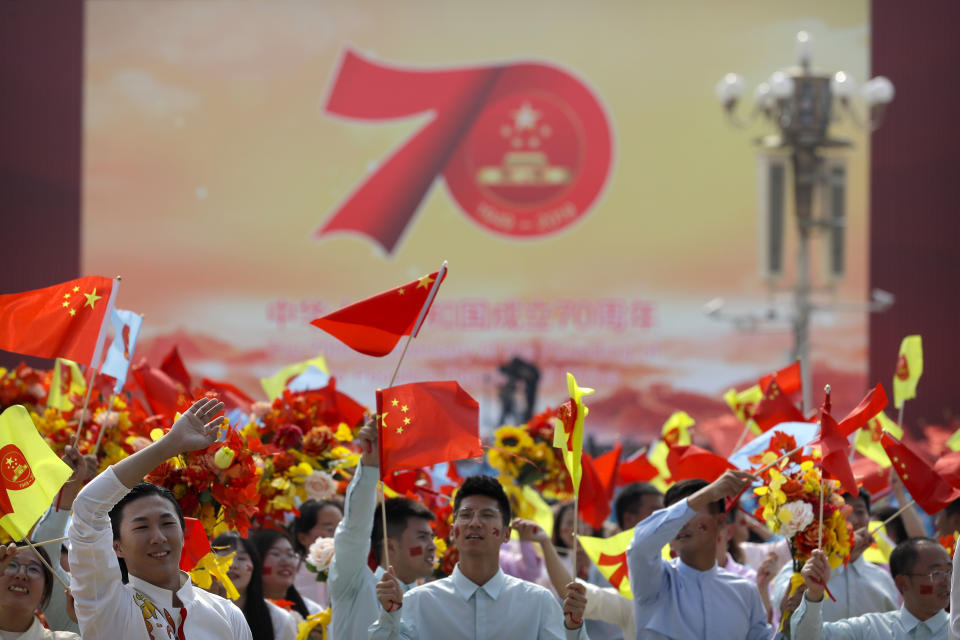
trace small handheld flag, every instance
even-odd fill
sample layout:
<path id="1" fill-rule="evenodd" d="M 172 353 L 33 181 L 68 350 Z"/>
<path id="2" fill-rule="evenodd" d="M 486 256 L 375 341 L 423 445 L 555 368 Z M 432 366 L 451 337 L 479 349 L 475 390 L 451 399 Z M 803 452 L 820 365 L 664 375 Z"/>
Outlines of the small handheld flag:
<path id="1" fill-rule="evenodd" d="M 897 364 L 893 382 L 894 406 L 900 410 L 906 400 L 913 399 L 916 395 L 916 388 L 923 371 L 922 339 L 920 335 L 911 335 L 905 337 L 902 341 L 898 356 Z"/>
<path id="2" fill-rule="evenodd" d="M 142 316 L 134 312 L 120 309 L 113 309 L 111 313 L 111 323 L 114 329 L 114 337 L 101 368 L 101 373 L 108 375 L 115 378 L 114 393 L 119 394 L 125 384 L 132 357 L 142 323 Z"/>

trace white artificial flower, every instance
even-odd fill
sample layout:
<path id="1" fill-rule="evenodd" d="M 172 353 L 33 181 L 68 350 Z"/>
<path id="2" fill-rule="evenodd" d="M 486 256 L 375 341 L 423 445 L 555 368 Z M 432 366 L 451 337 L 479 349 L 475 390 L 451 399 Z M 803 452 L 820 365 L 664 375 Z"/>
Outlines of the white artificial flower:
<path id="1" fill-rule="evenodd" d="M 330 538 L 318 537 L 311 545 L 308 551 L 306 559 L 306 563 L 309 569 L 317 573 L 317 580 L 322 581 L 326 580 L 330 565 L 334 556 L 334 539 Z"/>
<path id="2" fill-rule="evenodd" d="M 779 529 L 779 533 L 785 537 L 791 538 L 811 524 L 814 519 L 812 506 L 807 502 L 798 500 L 786 503 L 780 510 L 781 516 L 781 523 Z M 785 523 L 782 515 L 784 511 L 789 512 L 790 518 Z"/>
<path id="3" fill-rule="evenodd" d="M 304 489 L 308 498 L 316 500 L 325 500 L 335 495 L 337 491 L 337 483 L 330 474 L 315 469 L 304 481 Z"/>

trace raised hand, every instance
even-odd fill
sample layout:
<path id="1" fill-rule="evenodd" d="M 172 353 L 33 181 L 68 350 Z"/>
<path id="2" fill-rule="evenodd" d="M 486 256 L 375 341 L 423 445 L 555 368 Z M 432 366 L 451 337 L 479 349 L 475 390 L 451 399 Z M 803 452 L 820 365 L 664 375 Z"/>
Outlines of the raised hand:
<path id="1" fill-rule="evenodd" d="M 514 518 L 510 526 L 517 532 L 520 540 L 541 543 L 549 541 L 549 536 L 543 528 L 533 521 L 521 518 Z"/>
<path id="2" fill-rule="evenodd" d="M 688 500 L 688 506 L 696 511 L 705 511 L 712 502 L 737 496 L 746 487 L 755 481 L 760 480 L 757 476 L 743 471 L 735 470 L 727 470 L 717 480 L 696 492 Z"/>
<path id="3" fill-rule="evenodd" d="M 374 414 L 367 414 L 364 425 L 358 432 L 355 441 L 361 448 L 362 453 L 361 464 L 364 466 L 369 466 L 374 467 L 379 466 L 378 445 L 378 428 L 377 421 L 378 417 Z"/>
<path id="4" fill-rule="evenodd" d="M 67 445 L 64 450 L 63 461 L 73 469 L 73 473 L 63 486 L 59 498 L 55 503 L 58 509 L 69 510 L 72 506 L 72 502 L 87 481 L 96 475 L 98 467 L 96 456 L 92 455 L 81 455 L 77 448 Z"/>
<path id="5" fill-rule="evenodd" d="M 830 577 L 831 570 L 826 556 L 823 551 L 818 549 L 813 551 L 810 558 L 806 561 L 801 572 L 806 586 L 806 596 L 808 600 L 816 602 L 822 600 L 825 589 Z"/>
<path id="6" fill-rule="evenodd" d="M 570 629 L 575 629 L 580 627 L 583 622 L 583 617 L 587 601 L 585 586 L 576 582 L 572 582 L 566 585 L 566 595 L 563 601 L 563 609 L 565 626 Z"/>
<path id="7" fill-rule="evenodd" d="M 213 418 L 224 409 L 224 403 L 215 398 L 202 398 L 194 403 L 173 425 L 170 430 L 163 438 L 176 455 L 205 448 L 216 439 L 220 426 L 224 420 L 224 416 Z"/>
<path id="8" fill-rule="evenodd" d="M 385 611 L 389 613 L 401 607 L 403 598 L 403 589 L 401 584 L 394 574 L 393 566 L 391 564 L 389 571 L 385 572 L 376 586 L 378 600 Z"/>
<path id="9" fill-rule="evenodd" d="M 758 568 L 756 575 L 756 581 L 758 588 L 761 592 L 768 591 L 770 583 L 775 576 L 778 562 L 778 557 L 776 553 L 771 551 L 767 555 Z"/>

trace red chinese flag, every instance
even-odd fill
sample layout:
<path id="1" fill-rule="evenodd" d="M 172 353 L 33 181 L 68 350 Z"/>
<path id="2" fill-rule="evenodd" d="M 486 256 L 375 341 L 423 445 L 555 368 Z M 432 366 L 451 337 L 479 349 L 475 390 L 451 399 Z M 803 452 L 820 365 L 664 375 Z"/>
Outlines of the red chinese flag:
<path id="1" fill-rule="evenodd" d="M 190 376 L 181 358 L 176 345 L 175 344 L 164 358 L 161 364 L 160 369 L 173 380 L 181 384 L 185 390 L 191 389 L 191 381 Z"/>
<path id="2" fill-rule="evenodd" d="M 802 385 L 800 362 L 797 361 L 787 367 L 779 370 L 775 373 L 761 378 L 759 384 L 762 390 L 766 390 L 771 382 L 775 379 L 783 393 L 790 394 L 801 389 Z"/>
<path id="3" fill-rule="evenodd" d="M 648 482 L 656 478 L 659 474 L 659 470 L 648 459 L 645 451 L 640 451 L 628 459 L 620 464 L 617 474 L 617 485 L 620 486 L 636 482 Z"/>
<path id="4" fill-rule="evenodd" d="M 188 572 L 195 568 L 197 564 L 203 557 L 212 552 L 211 545 L 200 520 L 189 517 L 184 517 L 185 523 L 184 542 L 180 559 L 179 568 L 184 571 Z"/>
<path id="5" fill-rule="evenodd" d="M 607 490 L 596 468 L 594 459 L 588 453 L 582 453 L 582 471 L 579 500 L 579 516 L 596 531 L 601 529 L 611 510 L 610 501 Z"/>
<path id="6" fill-rule="evenodd" d="M 753 419 L 759 428 L 765 432 L 783 422 L 804 422 L 804 417 L 780 386 L 778 379 L 771 380 L 753 414 Z"/>
<path id="7" fill-rule="evenodd" d="M 599 479 L 605 489 L 608 501 L 612 500 L 617 481 L 621 455 L 622 451 L 622 444 L 618 441 L 610 451 L 599 456 L 593 460 L 593 464 Z"/>
<path id="8" fill-rule="evenodd" d="M 888 398 L 881 384 L 878 383 L 849 414 L 839 422 L 839 427 L 840 431 L 844 436 L 848 436 L 860 428 L 864 426 L 881 411 L 885 408 L 888 403 Z"/>
<path id="9" fill-rule="evenodd" d="M 818 438 L 810 444 L 820 446 L 822 454 L 820 465 L 824 476 L 840 481 L 845 492 L 857 495 L 859 490 L 849 459 L 850 444 L 846 437 L 841 432 L 838 424 L 825 407 L 821 409 L 820 432 Z"/>
<path id="10" fill-rule="evenodd" d="M 857 483 L 869 492 L 871 496 L 871 500 L 875 500 L 889 493 L 891 489 L 889 483 L 889 469 L 880 467 L 877 463 L 869 458 L 861 457 L 854 460 L 851 464 L 851 468 L 853 472 Z"/>
<path id="11" fill-rule="evenodd" d="M 108 311 L 113 302 L 114 280 L 98 276 L 87 276 L 49 287 L 24 292 L 0 295 L 0 349 L 26 355 L 48 358 L 64 357 L 85 365 L 92 364 L 102 345 L 105 334 L 105 318 L 109 317 Z"/>
<path id="12" fill-rule="evenodd" d="M 308 392 L 318 405 L 318 417 L 327 420 L 326 424 L 343 422 L 352 428 L 361 423 L 366 413 L 366 408 L 358 403 L 346 394 L 336 390 L 336 379 L 332 376 L 327 385 L 320 389 Z"/>
<path id="13" fill-rule="evenodd" d="M 482 452 L 478 431 L 478 403 L 454 381 L 432 381 L 401 385 L 377 391 L 377 411 L 379 418 L 379 450 L 381 478 L 386 477 L 395 471 L 422 467 L 442 462 L 481 456 Z"/>
<path id="14" fill-rule="evenodd" d="M 899 475 L 910 494 L 927 514 L 934 515 L 960 496 L 960 490 L 952 486 L 940 476 L 928 462 L 907 445 L 901 442 L 887 432 L 881 434 L 881 444 L 891 460 L 892 465 Z"/>
<path id="15" fill-rule="evenodd" d="M 701 479 L 711 483 L 717 479 L 728 469 L 737 469 L 727 459 L 714 453 L 695 445 L 684 445 L 686 446 L 671 447 L 668 454 L 666 464 L 671 473 L 671 481 L 676 482 L 686 479 Z"/>
<path id="16" fill-rule="evenodd" d="M 951 451 L 940 456 L 934 465 L 934 471 L 952 486 L 960 488 L 960 451 Z"/>
<path id="17" fill-rule="evenodd" d="M 143 392 L 151 411 L 157 415 L 163 415 L 173 418 L 181 401 L 185 399 L 186 390 L 164 372 L 147 364 L 146 359 L 142 358 L 138 364 L 130 368 L 135 380 Z"/>
<path id="18" fill-rule="evenodd" d="M 311 323 L 337 338 L 356 351 L 376 357 L 385 356 L 392 351 L 402 336 L 411 335 L 415 337 L 446 274 L 446 265 L 440 271 L 424 276 L 419 279 L 343 308 L 327 315 L 314 319 Z"/>

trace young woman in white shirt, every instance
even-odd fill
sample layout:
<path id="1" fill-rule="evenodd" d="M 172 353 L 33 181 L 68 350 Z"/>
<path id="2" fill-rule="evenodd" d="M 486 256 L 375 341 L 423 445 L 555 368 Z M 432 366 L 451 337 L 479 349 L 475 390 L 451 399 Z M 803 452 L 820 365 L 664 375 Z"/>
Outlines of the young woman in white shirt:
<path id="1" fill-rule="evenodd" d="M 228 576 L 241 596 L 233 602 L 242 610 L 250 628 L 254 640 L 294 640 L 297 633 L 297 625 L 291 614 L 264 598 L 263 591 L 261 561 L 253 544 L 233 532 L 220 534 L 213 540 L 212 546 L 220 556 L 232 553 L 236 554 L 228 572 Z"/>
<path id="2" fill-rule="evenodd" d="M 303 597 L 293 584 L 302 558 L 296 551 L 291 538 L 285 530 L 265 529 L 251 533 L 250 539 L 262 561 L 263 590 L 266 598 L 275 601 L 285 600 L 292 603 L 290 611 L 305 619 L 310 615 L 322 611 L 322 607 L 311 599 Z"/>
<path id="3" fill-rule="evenodd" d="M 37 614 L 46 606 L 50 599 L 54 578 L 50 570 L 42 564 L 36 553 L 30 548 L 11 543 L 5 547 L 0 547 L 0 640 L 77 640 L 81 637 L 72 632 L 54 631 L 44 628 Z M 41 547 L 40 553 L 49 565 L 49 557 Z"/>

